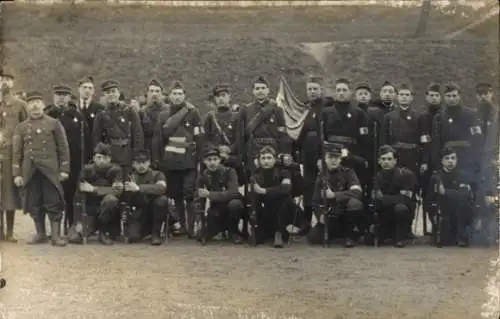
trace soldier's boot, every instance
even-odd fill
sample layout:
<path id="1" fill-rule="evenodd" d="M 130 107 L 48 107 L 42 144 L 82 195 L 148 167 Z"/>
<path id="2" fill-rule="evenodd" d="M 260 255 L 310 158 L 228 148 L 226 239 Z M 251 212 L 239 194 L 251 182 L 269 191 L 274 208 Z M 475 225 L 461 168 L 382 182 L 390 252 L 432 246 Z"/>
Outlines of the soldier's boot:
<path id="1" fill-rule="evenodd" d="M 33 245 L 47 243 L 48 241 L 45 224 L 45 218 L 35 219 L 34 221 L 36 232 L 31 241 L 28 241 L 27 245 Z"/>
<path id="2" fill-rule="evenodd" d="M 351 248 L 356 246 L 356 243 L 350 238 L 345 238 L 343 246 L 346 248 Z"/>
<path id="3" fill-rule="evenodd" d="M 162 224 L 160 220 L 158 220 L 153 223 L 151 238 L 151 245 L 157 246 L 162 244 L 161 236 L 161 228 Z"/>
<path id="4" fill-rule="evenodd" d="M 185 226 L 188 234 L 188 238 L 192 239 L 196 237 L 195 230 L 195 219 L 196 215 L 195 204 L 191 201 L 187 201 L 186 205 L 187 219 L 185 223 Z"/>
<path id="5" fill-rule="evenodd" d="M 60 221 L 51 221 L 51 242 L 52 246 L 63 247 L 67 245 L 66 241 L 60 237 L 61 225 Z"/>
<path id="6" fill-rule="evenodd" d="M 232 243 L 236 245 L 241 245 L 243 243 L 243 239 L 241 235 L 238 233 L 232 233 L 231 235 L 232 239 Z"/>
<path id="7" fill-rule="evenodd" d="M 14 225 L 14 221 L 15 211 L 9 210 L 7 211 L 6 212 L 6 227 L 7 225 L 6 234 L 6 241 L 12 243 L 16 243 L 19 241 L 14 237 L 13 233 Z"/>
<path id="8" fill-rule="evenodd" d="M 274 241 L 273 246 L 276 248 L 283 248 L 284 246 L 282 235 L 282 233 L 280 232 L 275 232 Z"/>
<path id="9" fill-rule="evenodd" d="M 110 237 L 108 233 L 103 231 L 102 230 L 99 234 L 99 242 L 103 244 L 104 245 L 113 245 L 113 242 Z"/>

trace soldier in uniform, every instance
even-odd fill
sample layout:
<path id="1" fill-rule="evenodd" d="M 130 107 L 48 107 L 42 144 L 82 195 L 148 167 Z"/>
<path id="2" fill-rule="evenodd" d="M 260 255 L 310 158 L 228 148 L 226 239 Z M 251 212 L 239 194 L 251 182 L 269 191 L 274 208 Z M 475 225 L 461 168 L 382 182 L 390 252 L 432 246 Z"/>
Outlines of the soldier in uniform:
<path id="1" fill-rule="evenodd" d="M 207 221 L 208 229 L 204 229 L 203 233 L 198 234 L 199 240 L 203 235 L 207 240 L 221 232 L 228 230 L 231 235 L 234 244 L 241 244 L 242 240 L 238 230 L 238 224 L 243 212 L 244 205 L 240 194 L 238 190 L 238 180 L 236 171 L 233 168 L 222 165 L 221 160 L 223 159 L 218 148 L 214 147 L 207 147 L 204 152 L 204 163 L 206 168 L 200 175 L 197 180 L 196 187 L 197 192 L 196 203 L 199 213 L 207 208 Z"/>
<path id="2" fill-rule="evenodd" d="M 75 209 L 75 222 L 79 224 L 87 222 L 88 235 L 92 233 L 96 230 L 99 231 L 99 241 L 105 245 L 110 245 L 113 243 L 109 236 L 112 231 L 112 222 L 117 214 L 119 199 L 122 189 L 122 185 L 113 185 L 122 170 L 120 166 L 111 163 L 111 153 L 109 145 L 99 142 L 96 146 L 94 150 L 93 162 L 84 166 L 79 179 L 79 189 L 76 197 L 77 201 L 85 201 L 88 219 L 85 221 L 82 217 L 83 212 L 79 209 Z M 68 236 L 71 243 L 82 243 L 82 234 L 77 229 L 76 225 L 70 229 Z M 81 208 L 81 205 L 76 206 Z M 79 228 L 84 229 L 84 227 Z"/>
<path id="3" fill-rule="evenodd" d="M 201 117 L 197 108 L 190 103 L 185 101 L 185 88 L 181 82 L 176 81 L 172 85 L 169 98 L 170 102 L 166 111 L 161 112 L 158 118 L 153 140 L 153 162 L 165 175 L 168 181 L 167 196 L 174 199 L 179 216 L 175 216 L 183 227 L 187 227 L 189 234 L 192 235 L 192 224 L 194 220 L 195 208 L 193 204 L 198 162 L 201 157 L 202 143 Z M 187 205 L 187 224 L 186 221 L 184 200 Z"/>
<path id="4" fill-rule="evenodd" d="M 312 244 L 318 244 L 322 243 L 325 224 L 332 237 L 338 235 L 344 238 L 344 246 L 348 248 L 355 246 L 356 235 L 354 229 L 359 226 L 363 221 L 363 204 L 362 200 L 363 194 L 363 190 L 356 174 L 354 170 L 341 165 L 342 157 L 342 144 L 324 142 L 324 159 L 327 172 L 319 174 L 315 181 L 313 201 L 314 209 L 318 222 L 311 231 L 308 236 L 308 241 Z M 322 214 L 321 209 L 323 205 L 326 205 L 322 208 L 328 210 L 325 223 L 325 215 Z"/>
<path id="5" fill-rule="evenodd" d="M 151 163 L 148 151 L 141 151 L 134 156 L 132 177 L 130 181 L 124 181 L 123 176 L 119 175 L 115 182 L 115 186 L 123 187 L 124 191 L 132 194 L 128 202 L 132 208 L 127 225 L 129 234 L 130 242 L 136 242 L 148 235 L 152 235 L 151 245 L 161 245 L 161 240 L 160 235 L 162 223 L 165 219 L 168 212 L 168 200 L 166 194 L 167 182 L 164 174 L 160 171 L 151 169 Z"/>
<path id="6" fill-rule="evenodd" d="M 97 102 L 94 98 L 95 90 L 95 86 L 93 77 L 88 76 L 79 80 L 78 85 L 78 109 L 83 115 L 85 119 L 85 123 L 88 130 L 89 134 L 85 135 L 85 162 L 83 165 L 88 163 L 92 160 L 93 154 L 93 143 L 91 134 L 94 128 L 94 121 L 98 113 L 100 113 L 104 108 L 104 106 Z"/>
<path id="7" fill-rule="evenodd" d="M 156 79 L 152 79 L 148 84 L 146 93 L 145 104 L 142 108 L 145 115 L 149 121 L 148 126 L 143 124 L 144 128 L 145 144 L 145 149 L 149 151 L 152 155 L 152 145 L 154 130 L 157 125 L 157 121 L 160 113 L 167 110 L 167 106 L 163 99 L 163 87 L 161 83 Z"/>
<path id="8" fill-rule="evenodd" d="M 77 189 L 78 178 L 80 174 L 82 167 L 85 163 L 81 163 L 82 144 L 85 145 L 85 141 L 80 140 L 82 131 L 84 137 L 91 135 L 86 125 L 85 116 L 77 110 L 77 107 L 70 101 L 71 95 L 71 89 L 65 85 L 57 85 L 53 87 L 53 104 L 46 107 L 44 111 L 49 116 L 60 121 L 64 128 L 70 149 L 70 171 L 68 180 L 63 182 L 64 197 L 66 205 L 65 216 L 65 228 L 73 224 L 74 211 L 73 206 L 75 193 Z"/>
<path id="9" fill-rule="evenodd" d="M 284 246 L 284 241 L 288 241 L 287 225 L 291 224 L 293 217 L 289 210 L 291 199 L 291 181 L 290 172 L 279 165 L 276 165 L 277 157 L 276 150 L 270 145 L 266 145 L 259 150 L 258 161 L 258 166 L 254 171 L 250 179 L 251 191 L 249 195 L 252 203 L 252 208 L 256 213 L 257 232 L 255 234 L 257 243 L 262 243 L 274 236 L 274 247 L 281 248 Z"/>
<path id="10" fill-rule="evenodd" d="M 415 209 L 414 191 L 417 184 L 416 178 L 412 171 L 403 167 L 397 167 L 397 155 L 395 150 L 389 145 L 382 145 L 379 150 L 379 163 L 382 169 L 378 173 L 375 179 L 372 195 L 376 201 L 376 208 L 379 214 L 379 218 L 378 222 L 380 227 L 379 240 L 383 243 L 385 239 L 392 239 L 395 247 L 404 247 L 409 225 L 411 225 L 413 213 Z"/>
<path id="11" fill-rule="evenodd" d="M 470 177 L 457 167 L 457 162 L 460 158 L 457 159 L 457 152 L 451 148 L 445 147 L 440 153 L 442 159 L 441 164 L 441 168 L 434 173 L 431 179 L 426 200 L 426 205 L 433 218 L 440 217 L 435 226 L 440 228 L 438 241 L 443 246 L 456 245 L 463 247 L 468 246 L 470 237 L 472 220 L 472 191 L 470 181 Z M 439 209 L 439 215 L 436 214 Z"/>
<path id="12" fill-rule="evenodd" d="M 439 168 L 440 164 L 439 151 L 445 147 L 450 147 L 455 149 L 459 158 L 458 167 L 467 174 L 473 175 L 479 173 L 479 155 L 482 138 L 482 132 L 481 125 L 474 111 L 462 105 L 460 97 L 460 89 L 458 85 L 454 83 L 450 83 L 445 86 L 444 93 L 444 101 L 447 107 L 434 116 L 432 140 L 432 151 L 434 167 Z M 475 184 L 474 180 L 472 186 L 475 190 Z"/>
<path id="13" fill-rule="evenodd" d="M 0 229 L 0 236 L 6 235 L 5 238 L 0 238 L 0 240 L 6 240 L 13 243 L 18 242 L 13 235 L 15 210 L 21 208 L 21 199 L 17 188 L 13 182 L 13 173 L 12 169 L 13 163 L 12 142 L 12 138 L 16 125 L 23 121 L 27 118 L 26 107 L 26 103 L 12 94 L 13 82 L 13 75 L 5 71 L 0 77 L 0 159 L 1 163 L 0 168 L 0 209 L 5 211 L 6 221 L 6 234 L 4 234 L 4 229 Z"/>
<path id="14" fill-rule="evenodd" d="M 367 111 L 368 116 L 370 120 L 371 128 L 375 123 L 377 126 L 377 130 L 379 134 L 377 138 L 377 145 L 374 147 L 378 148 L 381 144 L 380 137 L 380 133 L 384 118 L 385 114 L 393 110 L 396 106 L 394 102 L 397 96 L 397 91 L 395 85 L 394 85 L 388 81 L 385 81 L 382 86 L 380 90 L 380 98 L 375 100 L 368 106 Z"/>
<path id="15" fill-rule="evenodd" d="M 305 119 L 299 136 L 295 142 L 295 146 L 300 156 L 299 162 L 303 165 L 303 181 L 302 186 L 304 213 L 305 220 L 301 230 L 302 234 L 307 234 L 310 230 L 312 218 L 312 200 L 314 189 L 314 182 L 318 174 L 319 170 L 316 162 L 321 159 L 321 143 L 320 120 L 325 108 L 333 106 L 333 101 L 324 97 L 324 78 L 317 76 L 312 76 L 308 78 L 306 85 L 308 100 L 305 104 L 309 111 Z"/>
<path id="16" fill-rule="evenodd" d="M 68 142 L 64 128 L 60 122 L 44 114 L 43 110 L 45 106 L 42 95 L 37 92 L 32 92 L 27 98 L 29 119 L 17 125 L 13 137 L 13 170 L 14 182 L 16 186 L 25 188 L 24 211 L 30 214 L 34 220 L 36 228 L 36 235 L 31 243 L 41 243 L 46 241 L 45 220 L 45 213 L 51 222 L 52 246 L 65 246 L 66 242 L 60 238 L 60 224 L 64 207 L 64 197 L 61 182 L 68 180 L 70 168 L 70 158 Z"/>
<path id="17" fill-rule="evenodd" d="M 372 95 L 373 93 L 371 88 L 369 84 L 365 82 L 361 82 L 363 83 L 358 84 L 355 89 L 355 98 L 357 102 L 357 106 L 367 112 L 372 100 Z"/>

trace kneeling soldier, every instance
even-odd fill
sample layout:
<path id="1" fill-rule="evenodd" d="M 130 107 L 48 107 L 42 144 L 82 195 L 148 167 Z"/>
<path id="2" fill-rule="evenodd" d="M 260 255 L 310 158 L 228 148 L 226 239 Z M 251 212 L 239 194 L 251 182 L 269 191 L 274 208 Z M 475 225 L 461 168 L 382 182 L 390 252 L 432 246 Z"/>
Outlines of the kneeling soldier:
<path id="1" fill-rule="evenodd" d="M 238 224 L 244 207 L 242 199 L 238 189 L 238 179 L 236 171 L 232 168 L 221 165 L 221 156 L 218 149 L 214 148 L 207 148 L 204 153 L 204 163 L 206 167 L 202 174 L 198 177 L 196 186 L 197 192 L 197 197 L 195 201 L 198 217 L 205 213 L 204 218 L 201 218 L 202 224 L 197 238 L 204 241 L 209 239 L 221 232 L 228 230 L 230 233 L 235 244 L 241 244 L 241 238 L 238 229 Z"/>
<path id="2" fill-rule="evenodd" d="M 133 169 L 130 179 L 123 184 L 123 177 L 120 173 L 116 181 L 115 186 L 122 185 L 124 192 L 131 194 L 128 204 L 130 207 L 130 216 L 128 216 L 126 225 L 128 236 L 130 242 L 136 242 L 150 234 L 152 235 L 152 245 L 161 245 L 161 239 L 160 235 L 162 224 L 168 213 L 168 197 L 165 195 L 167 186 L 165 176 L 162 172 L 151 169 L 151 162 L 147 151 L 142 151 L 133 157 L 132 165 Z"/>
<path id="3" fill-rule="evenodd" d="M 320 172 L 317 177 L 312 200 L 313 208 L 316 218 L 319 222 L 312 228 L 308 236 L 308 241 L 312 244 L 318 244 L 322 243 L 326 224 L 328 228 L 328 233 L 344 237 L 344 247 L 354 247 L 357 235 L 355 232 L 356 227 L 359 227 L 362 220 L 363 205 L 362 198 L 362 188 L 359 180 L 354 170 L 341 165 L 342 159 L 342 150 L 343 146 L 339 144 L 325 142 L 324 147 L 324 159 L 327 173 Z M 327 210 L 323 213 L 321 209 Z"/>
<path id="4" fill-rule="evenodd" d="M 87 236 L 96 230 L 99 231 L 99 241 L 106 245 L 113 244 L 108 234 L 111 232 L 112 224 L 115 218 L 119 201 L 120 189 L 112 187 L 116 178 L 121 171 L 121 167 L 111 163 L 111 147 L 103 143 L 98 143 L 94 150 L 93 163 L 85 165 L 82 170 L 79 181 L 79 187 L 76 196 L 75 225 L 69 230 L 68 237 L 71 243 L 81 243 L 82 239 L 82 231 Z M 85 213 L 83 210 L 82 200 L 85 200 Z M 87 218 L 84 218 L 84 213 Z"/>
<path id="5" fill-rule="evenodd" d="M 393 242 L 395 246 L 401 248 L 406 245 L 405 240 L 407 236 L 409 224 L 411 225 L 412 221 L 413 213 L 415 209 L 415 198 L 414 194 L 417 186 L 417 181 L 415 176 L 411 170 L 403 167 L 396 167 L 397 161 L 396 152 L 390 145 L 382 145 L 379 150 L 379 163 L 382 169 L 377 175 L 375 179 L 374 188 L 372 196 L 376 199 L 376 209 L 379 215 L 378 224 L 380 230 L 377 235 L 381 243 L 387 238 L 392 238 Z"/>
<path id="6" fill-rule="evenodd" d="M 473 199 L 470 182 L 471 179 L 461 170 L 457 168 L 457 155 L 456 151 L 450 148 L 444 148 L 441 152 L 441 169 L 435 172 L 431 178 L 426 200 L 425 204 L 429 211 L 433 222 L 433 230 L 435 243 L 437 246 L 446 245 L 444 246 L 457 245 L 463 247 L 468 246 L 470 236 L 472 220 L 472 199 Z"/>
<path id="7" fill-rule="evenodd" d="M 250 239 L 255 240 L 255 243 L 262 243 L 274 235 L 274 247 L 281 248 L 284 246 L 283 239 L 288 240 L 288 234 L 286 230 L 286 226 L 292 223 L 293 216 L 290 213 L 289 208 L 292 200 L 291 193 L 291 179 L 289 171 L 280 165 L 276 165 L 277 158 L 275 149 L 270 146 L 265 146 L 259 151 L 258 165 L 251 177 L 251 191 L 250 195 L 252 204 L 252 210 L 256 213 L 254 217 L 250 216 Z"/>

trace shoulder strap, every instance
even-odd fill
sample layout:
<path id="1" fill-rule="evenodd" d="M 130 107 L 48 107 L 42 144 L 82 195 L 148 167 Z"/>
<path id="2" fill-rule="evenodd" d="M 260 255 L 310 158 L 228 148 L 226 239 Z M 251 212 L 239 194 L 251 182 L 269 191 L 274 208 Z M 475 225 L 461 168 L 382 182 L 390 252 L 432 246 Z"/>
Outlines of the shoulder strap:
<path id="1" fill-rule="evenodd" d="M 209 112 L 209 117 L 211 117 L 216 128 L 220 135 L 228 145 L 231 145 L 231 142 L 226 134 L 223 130 L 218 121 L 216 117 L 215 112 L 211 112 L 210 114 Z"/>

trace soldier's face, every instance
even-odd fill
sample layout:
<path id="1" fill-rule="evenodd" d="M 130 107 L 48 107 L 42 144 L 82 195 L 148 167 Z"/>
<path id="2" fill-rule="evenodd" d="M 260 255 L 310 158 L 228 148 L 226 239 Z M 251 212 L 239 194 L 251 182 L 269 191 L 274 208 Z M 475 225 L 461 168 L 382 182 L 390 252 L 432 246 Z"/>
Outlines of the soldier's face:
<path id="1" fill-rule="evenodd" d="M 230 94 L 226 92 L 221 92 L 214 97 L 214 98 L 216 106 L 229 106 L 230 102 Z"/>
<path id="2" fill-rule="evenodd" d="M 370 102 L 371 98 L 371 92 L 366 89 L 361 88 L 361 89 L 356 90 L 355 95 L 356 100 L 359 104 L 360 103 L 366 104 Z"/>
<path id="3" fill-rule="evenodd" d="M 27 111 L 30 117 L 33 118 L 37 118 L 41 117 L 44 113 L 45 104 L 42 100 L 36 99 L 37 100 L 32 100 L 27 103 Z"/>
<path id="4" fill-rule="evenodd" d="M 403 106 L 409 106 L 413 100 L 413 95 L 411 91 L 409 90 L 400 90 L 397 95 L 397 99 L 399 104 Z"/>
<path id="5" fill-rule="evenodd" d="M 336 85 L 335 90 L 335 97 L 337 101 L 341 102 L 345 102 L 350 101 L 352 94 L 352 92 L 346 83 L 340 83 Z"/>
<path id="6" fill-rule="evenodd" d="M 427 103 L 431 105 L 439 105 L 441 102 L 441 94 L 438 92 L 432 91 L 428 91 L 426 94 L 425 98 Z"/>
<path id="7" fill-rule="evenodd" d="M 149 160 L 145 160 L 147 161 L 133 161 L 132 165 L 135 171 L 136 171 L 140 174 L 142 174 L 148 171 L 149 169 L 151 164 Z"/>
<path id="8" fill-rule="evenodd" d="M 147 94 L 147 99 L 152 102 L 156 102 L 160 100 L 160 99 L 163 95 L 161 87 L 153 85 L 151 85 L 148 87 Z"/>
<path id="9" fill-rule="evenodd" d="M 273 168 L 276 162 L 276 158 L 273 154 L 267 153 L 263 154 L 260 154 L 259 157 L 259 163 L 261 167 L 266 168 Z"/>
<path id="10" fill-rule="evenodd" d="M 111 161 L 111 157 L 106 155 L 100 154 L 96 153 L 98 154 L 94 154 L 93 159 L 94 163 L 99 167 L 105 166 L 109 164 Z"/>
<path id="11" fill-rule="evenodd" d="M 53 95 L 53 100 L 55 105 L 60 107 L 68 105 L 71 99 L 71 97 L 69 94 L 65 94 L 57 93 Z"/>
<path id="12" fill-rule="evenodd" d="M 118 103 L 119 101 L 120 96 L 120 92 L 118 88 L 112 88 L 110 89 L 105 91 L 104 94 L 104 100 L 108 103 Z"/>
<path id="13" fill-rule="evenodd" d="M 447 106 L 455 106 L 460 104 L 460 100 L 461 100 L 459 92 L 457 90 L 453 90 L 455 91 L 448 92 L 444 94 L 444 100 Z"/>
<path id="14" fill-rule="evenodd" d="M 82 83 L 79 88 L 79 92 L 80 98 L 84 99 L 86 100 L 91 99 L 95 92 L 95 88 L 93 83 L 89 82 L 84 82 L 86 83 Z"/>
<path id="15" fill-rule="evenodd" d="M 341 154 L 336 154 L 328 152 L 326 152 L 325 155 L 325 164 L 328 170 L 332 170 L 337 168 L 340 166 L 342 159 L 342 158 Z"/>
<path id="16" fill-rule="evenodd" d="M 178 105 L 184 102 L 185 100 L 185 93 L 183 89 L 173 89 L 170 93 L 169 98 L 170 102 L 175 105 Z"/>
<path id="17" fill-rule="evenodd" d="M 494 94 L 490 91 L 486 91 L 488 92 L 478 92 L 480 93 L 476 94 L 476 98 L 478 101 L 479 102 L 487 102 L 492 103 L 493 95 Z"/>
<path id="18" fill-rule="evenodd" d="M 309 100 L 315 100 L 321 97 L 323 91 L 321 85 L 317 83 L 312 83 L 308 82 L 306 85 L 307 95 Z"/>
<path id="19" fill-rule="evenodd" d="M 379 158 L 379 164 L 383 170 L 388 170 L 393 169 L 396 165 L 397 161 L 395 155 L 392 153 L 386 153 L 388 154 L 381 155 Z"/>
<path id="20" fill-rule="evenodd" d="M 457 154 L 453 153 L 451 154 L 450 154 L 443 156 L 441 163 L 443 168 L 448 171 L 450 171 L 454 169 L 457 165 Z"/>
<path id="21" fill-rule="evenodd" d="M 382 101 L 387 102 L 393 102 L 396 96 L 396 92 L 393 86 L 385 86 L 381 88 L 380 93 L 380 97 Z"/>
<path id="22" fill-rule="evenodd" d="M 140 105 L 139 101 L 135 99 L 131 99 L 130 101 L 130 105 L 133 109 L 137 111 L 140 110 Z"/>
<path id="23" fill-rule="evenodd" d="M 269 94 L 269 89 L 267 85 L 263 83 L 255 83 L 253 87 L 253 93 L 254 97 L 258 100 L 263 100 L 267 98 Z"/>
<path id="24" fill-rule="evenodd" d="M 6 76 L 8 77 L 2 77 L 1 80 L 2 78 L 2 83 L 4 83 L 7 88 L 12 89 L 14 85 L 14 81 L 13 78 Z"/>
<path id="25" fill-rule="evenodd" d="M 210 155 L 212 156 L 205 157 L 203 161 L 204 161 L 204 163 L 210 171 L 216 170 L 219 166 L 221 162 L 221 158 L 220 157 L 215 155 Z"/>

